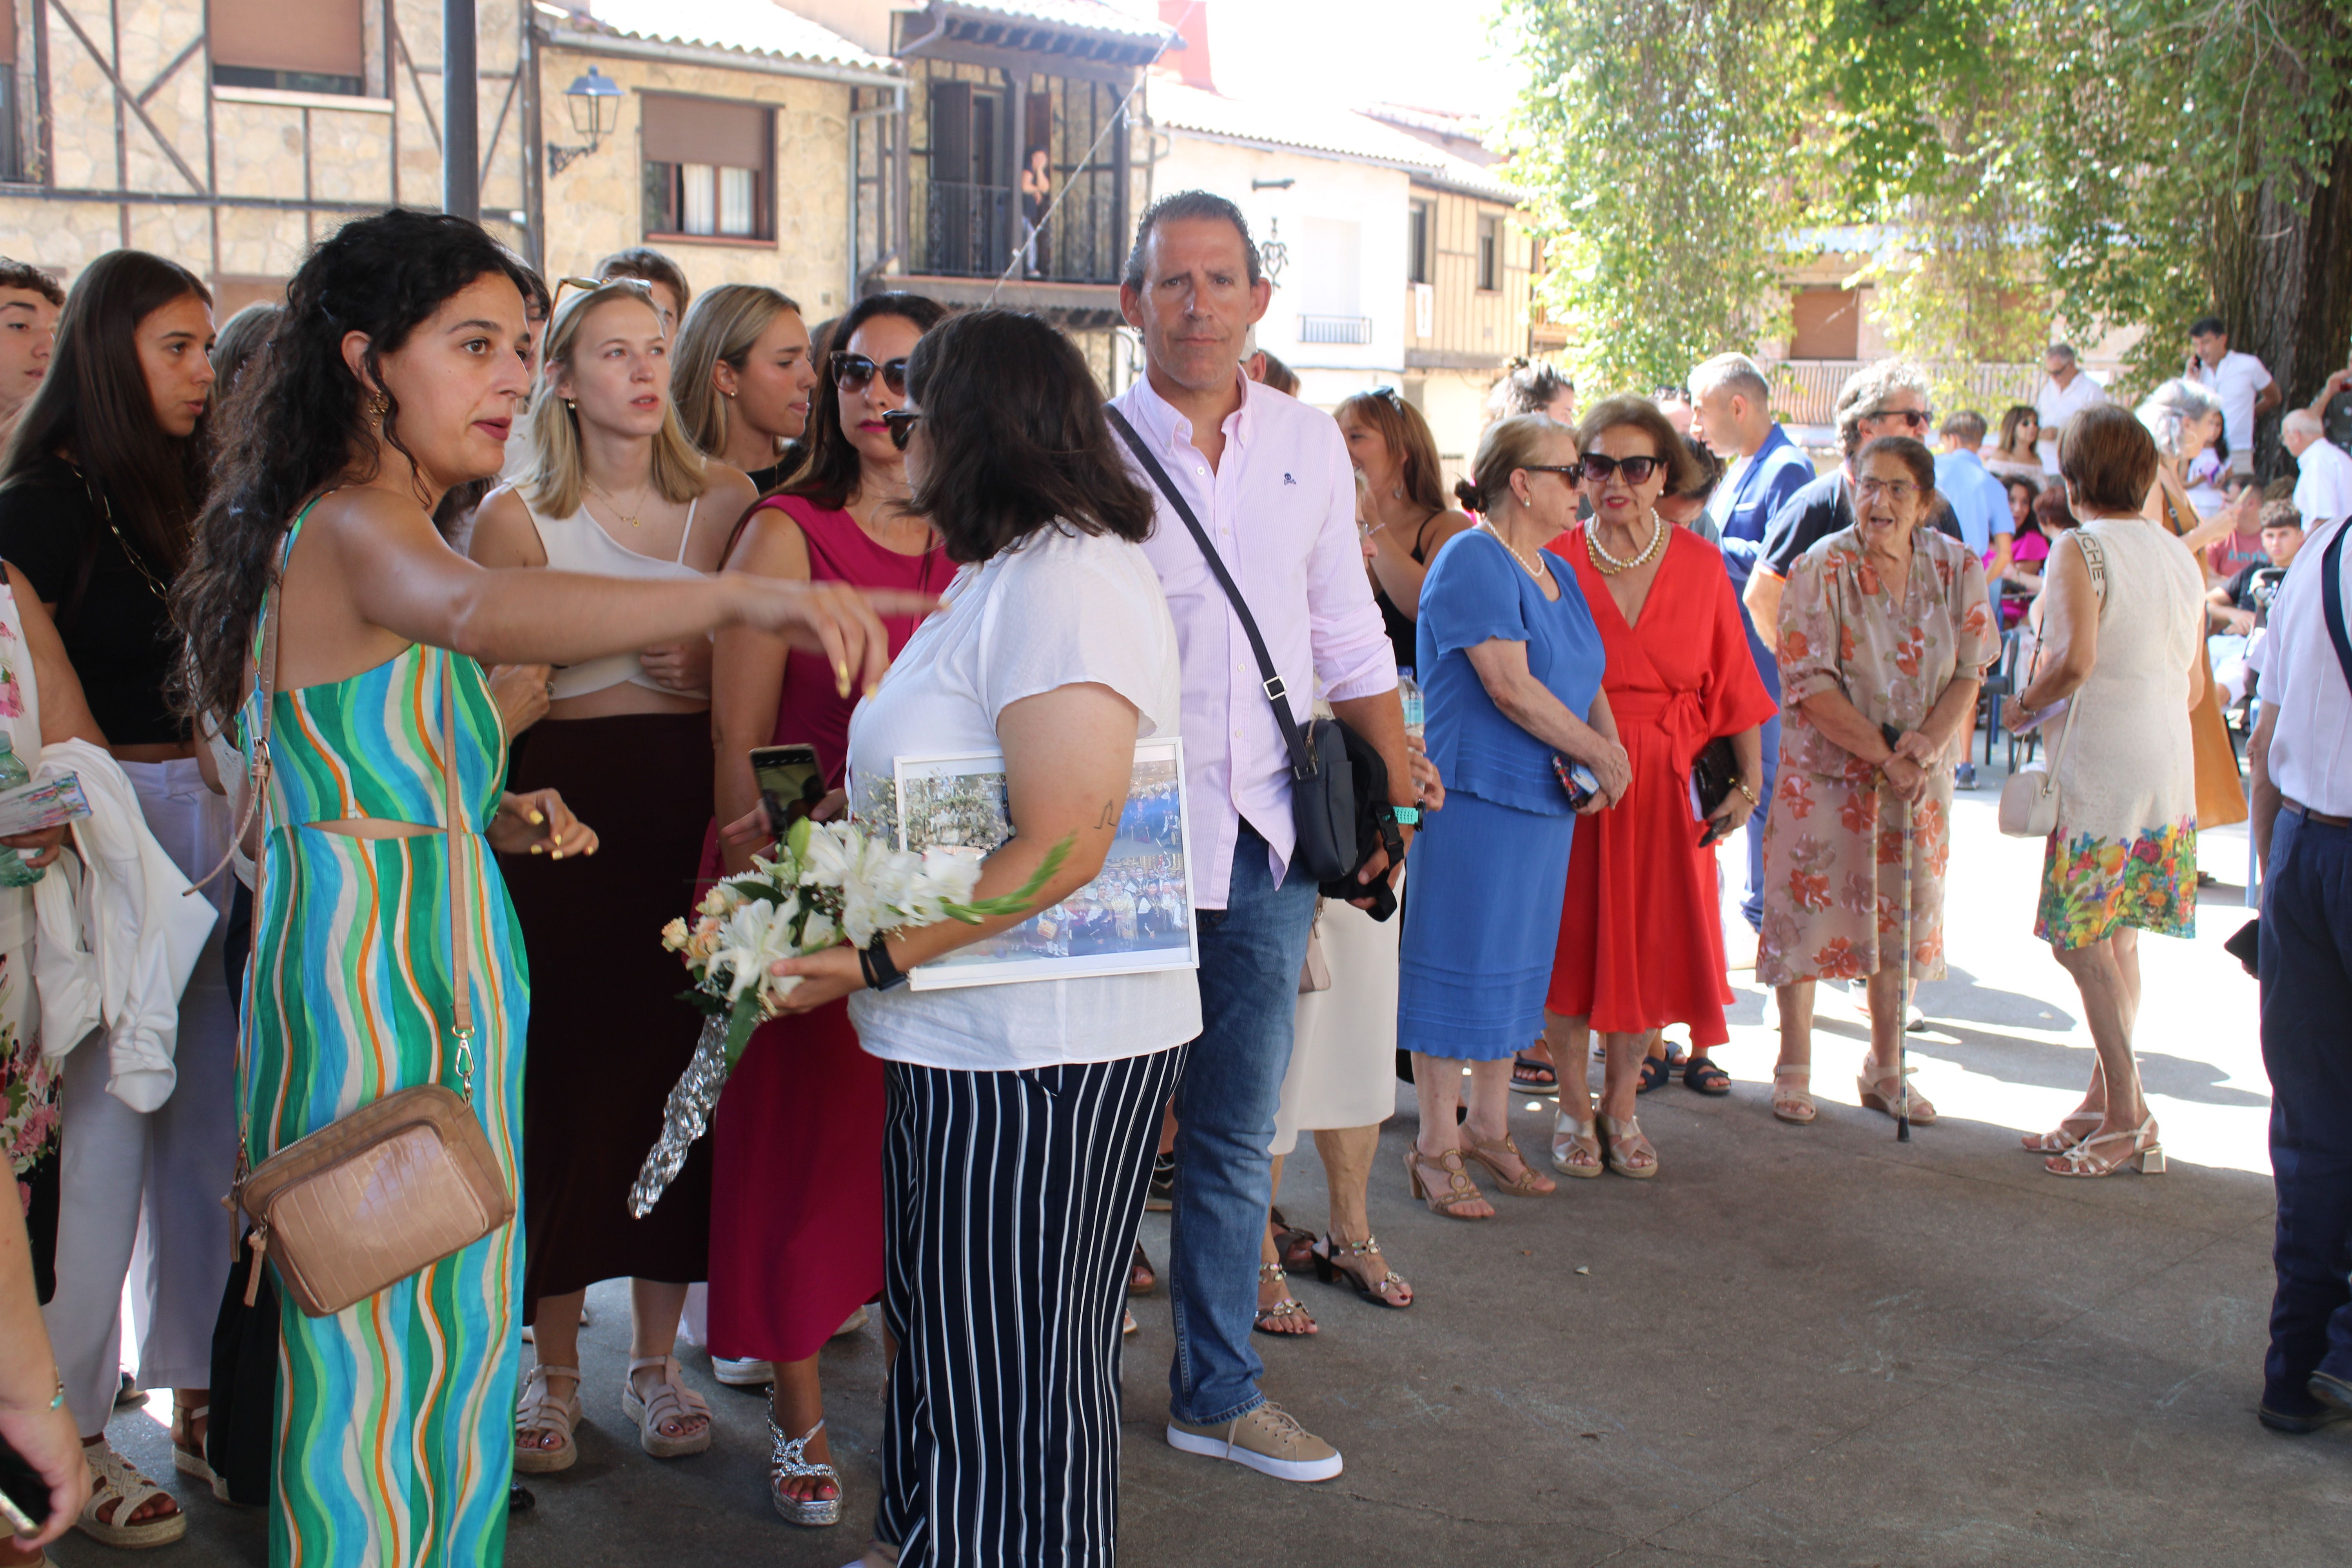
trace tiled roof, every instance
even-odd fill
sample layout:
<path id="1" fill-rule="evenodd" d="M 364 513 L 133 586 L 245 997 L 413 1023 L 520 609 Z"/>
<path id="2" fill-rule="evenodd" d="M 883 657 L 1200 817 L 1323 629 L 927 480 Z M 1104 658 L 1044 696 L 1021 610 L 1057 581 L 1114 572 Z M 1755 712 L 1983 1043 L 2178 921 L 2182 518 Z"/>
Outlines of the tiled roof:
<path id="1" fill-rule="evenodd" d="M 1115 35 L 1156 42 L 1167 37 L 1171 29 L 1097 0 L 941 0 L 946 8 L 1003 16 L 1011 20 L 1030 20 L 1069 30 Z"/>
<path id="2" fill-rule="evenodd" d="M 1407 170 L 1416 178 L 1499 202 L 1517 203 L 1518 194 L 1481 166 L 1367 114 L 1293 104 L 1240 100 L 1192 88 L 1170 79 L 1155 78 L 1149 88 L 1152 121 L 1164 127 L 1238 141 L 1288 147 L 1377 163 Z"/>
<path id="3" fill-rule="evenodd" d="M 895 62 L 871 54 L 830 30 L 769 0 L 591 0 L 587 16 L 577 11 L 559 13 L 584 30 L 602 31 L 640 39 L 891 73 L 899 68 Z M 540 11 L 545 16 L 555 9 L 542 3 Z"/>

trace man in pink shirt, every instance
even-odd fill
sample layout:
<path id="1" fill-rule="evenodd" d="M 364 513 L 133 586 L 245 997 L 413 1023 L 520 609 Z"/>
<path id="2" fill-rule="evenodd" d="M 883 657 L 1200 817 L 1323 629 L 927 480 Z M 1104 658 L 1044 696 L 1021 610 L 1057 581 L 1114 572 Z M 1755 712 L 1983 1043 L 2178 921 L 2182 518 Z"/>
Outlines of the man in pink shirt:
<path id="1" fill-rule="evenodd" d="M 1163 493 L 1156 533 L 1144 546 L 1160 576 L 1178 633 L 1182 669 L 1182 728 L 1200 927 L 1202 1035 L 1193 1042 L 1176 1096 L 1177 1140 L 1171 1284 L 1177 1336 L 1167 1437 L 1179 1449 L 1233 1460 L 1284 1479 L 1318 1481 L 1339 1474 L 1341 1455 L 1266 1401 L 1256 1384 L 1265 1368 L 1251 1343 L 1261 1239 L 1270 1197 L 1269 1144 L 1292 1041 L 1293 1008 L 1316 900 L 1317 885 L 1296 867 L 1289 755 L 1244 628 L 1189 530 Z M 1160 462 L 1232 574 L 1267 646 L 1295 718 L 1304 725 L 1318 689 L 1338 717 L 1381 751 L 1401 824 L 1414 816 L 1395 664 L 1361 560 L 1351 467 L 1337 426 L 1328 416 L 1246 378 L 1240 366 L 1249 331 L 1272 296 L 1240 210 L 1220 196 L 1191 191 L 1164 198 L 1144 214 L 1121 289 L 1122 313 L 1143 339 L 1147 374 L 1113 403 Z M 1382 858 L 1361 877 L 1395 874 Z"/>

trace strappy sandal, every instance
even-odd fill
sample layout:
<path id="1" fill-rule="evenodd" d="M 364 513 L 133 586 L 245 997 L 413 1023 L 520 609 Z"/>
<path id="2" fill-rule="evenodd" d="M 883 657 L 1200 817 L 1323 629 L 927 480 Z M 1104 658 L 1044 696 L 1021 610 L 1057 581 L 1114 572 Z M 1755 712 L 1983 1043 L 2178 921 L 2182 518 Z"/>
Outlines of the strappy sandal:
<path id="1" fill-rule="evenodd" d="M 188 1409 L 178 1407 L 175 1402 L 172 1436 L 175 1472 L 191 1476 L 211 1488 L 217 1479 L 205 1454 L 205 1444 L 194 1436 L 194 1424 L 208 1418 L 209 1405 Z"/>
<path id="2" fill-rule="evenodd" d="M 1152 1295 L 1158 1289 L 1159 1278 L 1139 1239 L 1135 1245 L 1131 1260 L 1128 1291 L 1130 1297 L 1143 1297 Z"/>
<path id="3" fill-rule="evenodd" d="M 92 1473 L 92 1489 L 75 1523 L 83 1532 L 100 1543 L 123 1549 L 152 1548 L 184 1539 L 187 1529 L 186 1513 L 176 1510 L 176 1502 L 102 1440 L 83 1449 Z M 175 1511 L 137 1522 L 129 1522 L 152 1499 L 164 1498 L 175 1503 Z M 114 1504 L 110 1523 L 100 1513 L 109 1503 Z"/>
<path id="4" fill-rule="evenodd" d="M 1424 1201 L 1432 1211 L 1444 1217 L 1469 1220 L 1485 1220 L 1492 1215 L 1466 1215 L 1456 1212 L 1461 1205 L 1482 1200 L 1483 1194 L 1466 1173 L 1459 1150 L 1450 1150 L 1434 1161 L 1420 1155 L 1416 1147 L 1408 1144 L 1403 1155 L 1412 1197 Z M 1435 1172 L 1445 1179 L 1443 1190 L 1423 1178 L 1423 1172 Z"/>
<path id="5" fill-rule="evenodd" d="M 1551 1147 L 1551 1162 L 1554 1169 L 1562 1174 L 1578 1179 L 1598 1178 L 1604 1173 L 1601 1145 L 1593 1121 L 1578 1121 L 1564 1112 L 1556 1113 Z"/>
<path id="6" fill-rule="evenodd" d="M 1390 1310 L 1410 1309 L 1413 1299 L 1410 1282 L 1392 1270 L 1377 1282 L 1369 1282 L 1361 1271 L 1339 1260 L 1342 1257 L 1358 1260 L 1383 1255 L 1375 1238 L 1369 1234 L 1361 1242 L 1340 1244 L 1328 1233 L 1316 1246 L 1312 1257 L 1316 1277 L 1324 1283 L 1347 1285 L 1362 1300 Z"/>
<path id="7" fill-rule="evenodd" d="M 1315 1321 L 1302 1303 L 1286 1290 L 1283 1296 L 1274 1302 L 1255 1308 L 1254 1331 L 1276 1337 L 1302 1337 L 1318 1331 Z M 1258 1272 L 1259 1284 L 1270 1283 L 1286 1288 L 1287 1274 L 1278 1263 L 1261 1263 Z M 1299 1329 L 1268 1327 L 1269 1321 L 1293 1317 L 1306 1319 L 1307 1327 Z"/>
<path id="8" fill-rule="evenodd" d="M 1772 1112 L 1777 1119 L 1797 1125 L 1809 1125 L 1816 1120 L 1819 1111 L 1810 1093 L 1810 1068 L 1809 1064 L 1801 1066 L 1787 1065 L 1776 1066 L 1773 1071 Z"/>
<path id="9" fill-rule="evenodd" d="M 540 1363 L 528 1369 L 517 1403 L 515 1468 L 523 1473 L 541 1474 L 559 1472 L 574 1465 L 578 1456 L 573 1432 L 583 1415 L 578 1368 Z M 553 1448 L 525 1443 L 520 1439 L 549 1432 L 558 1433 L 562 1440 Z M 570 1394 L 559 1397 L 553 1393 L 548 1380 L 551 1373 L 567 1376 L 572 1380 Z"/>
<path id="10" fill-rule="evenodd" d="M 1704 1054 L 1690 1057 L 1683 1067 L 1681 1077 L 1684 1088 L 1709 1097 L 1722 1097 L 1729 1094 L 1731 1088 L 1731 1077 Z"/>
<path id="11" fill-rule="evenodd" d="M 2154 1117 L 2149 1115 L 2134 1130 L 2090 1136 L 2045 1163 L 2045 1171 L 2057 1177 L 2100 1178 L 2108 1176 L 2126 1166 L 2136 1167 L 2143 1175 L 2165 1174 L 2167 1164 Z M 2126 1148 L 2113 1159 L 2094 1152 L 2096 1146 L 2119 1141 L 2127 1141 Z"/>
<path id="12" fill-rule="evenodd" d="M 1603 1158 L 1609 1172 L 1632 1179 L 1645 1180 L 1654 1178 L 1659 1169 L 1657 1152 L 1639 1129 L 1638 1118 L 1629 1118 L 1621 1123 L 1606 1114 L 1598 1114 L 1595 1120 L 1602 1142 Z M 1649 1155 L 1650 1163 L 1644 1165 L 1633 1163 L 1631 1157 L 1643 1152 Z"/>
<path id="13" fill-rule="evenodd" d="M 1278 1260 L 1286 1270 L 1300 1271 L 1309 1268 L 1316 1238 L 1313 1233 L 1291 1225 L 1278 1207 L 1272 1207 L 1269 1214 L 1270 1228 Z"/>
<path id="14" fill-rule="evenodd" d="M 683 1457 L 707 1451 L 711 1442 L 710 1409 L 705 1401 L 679 1380 L 679 1367 L 674 1356 L 664 1355 L 632 1359 L 625 1383 L 623 1406 L 625 1416 L 638 1425 L 643 1450 L 654 1458 Z M 649 1399 L 638 1394 L 633 1376 L 636 1371 L 651 1367 L 661 1367 L 663 1380 Z M 699 1430 L 684 1436 L 667 1436 L 660 1429 L 665 1422 L 682 1422 L 698 1416 L 704 1423 Z"/>
<path id="15" fill-rule="evenodd" d="M 838 1471 L 830 1463 L 814 1463 L 804 1459 L 806 1446 L 826 1426 L 824 1418 L 799 1438 L 788 1439 L 771 1414 L 767 1421 L 772 1442 L 770 1490 L 772 1506 L 787 1522 L 806 1527 L 824 1527 L 838 1524 L 844 1509 Z M 834 1495 L 828 1499 L 797 1499 L 782 1489 L 782 1482 L 808 1476 L 833 1482 Z"/>
<path id="16" fill-rule="evenodd" d="M 1670 1063 L 1665 1058 L 1644 1057 L 1642 1063 L 1636 1094 L 1644 1094 L 1664 1086 L 1670 1079 L 1672 1069 Z"/>
<path id="17" fill-rule="evenodd" d="M 2025 1152 L 2041 1154 L 2060 1154 L 2075 1146 L 2097 1128 L 2104 1119 L 2102 1113 L 2077 1111 L 2063 1117 L 2057 1128 L 2043 1133 L 2021 1135 L 2021 1143 Z"/>
<path id="18" fill-rule="evenodd" d="M 1893 1117 L 1896 1115 L 1903 1088 L 1895 1073 L 1874 1080 L 1867 1077 L 1871 1065 L 1870 1058 L 1865 1058 L 1864 1071 L 1856 1079 L 1859 1102 L 1864 1107 Z M 1922 1095 L 1914 1090 L 1910 1093 L 1907 1114 L 1910 1124 L 1918 1127 L 1933 1126 L 1937 1120 L 1936 1107 Z"/>
<path id="19" fill-rule="evenodd" d="M 1556 1068 L 1551 1062 L 1524 1054 L 1517 1054 L 1514 1060 L 1511 1086 L 1512 1092 L 1539 1097 L 1556 1096 L 1559 1090 L 1559 1080 Z"/>
<path id="20" fill-rule="evenodd" d="M 1546 1195 L 1557 1190 L 1555 1183 L 1532 1170 L 1509 1135 L 1491 1143 L 1467 1139 L 1461 1152 L 1486 1168 L 1502 1192 L 1519 1196 Z M 1509 1175 L 1504 1156 L 1519 1166 L 1517 1176 Z"/>

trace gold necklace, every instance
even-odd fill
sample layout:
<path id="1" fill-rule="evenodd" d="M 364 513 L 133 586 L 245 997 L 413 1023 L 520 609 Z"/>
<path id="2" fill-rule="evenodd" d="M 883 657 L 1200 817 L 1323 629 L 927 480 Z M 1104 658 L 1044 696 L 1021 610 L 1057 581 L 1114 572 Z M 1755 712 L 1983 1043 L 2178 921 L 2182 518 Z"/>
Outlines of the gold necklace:
<path id="1" fill-rule="evenodd" d="M 1503 534 L 1490 523 L 1481 523 L 1484 528 L 1504 546 L 1517 563 L 1539 584 L 1543 580 L 1542 572 L 1538 565 L 1531 564 L 1524 558 Z"/>
<path id="2" fill-rule="evenodd" d="M 624 510 L 617 497 L 595 481 L 588 480 L 589 488 L 602 495 L 620 519 L 633 528 L 640 527 L 640 516 Z M 652 487 L 650 481 L 641 489 L 636 504 L 641 510 L 646 504 Z"/>
<path id="3" fill-rule="evenodd" d="M 1667 530 L 1653 510 L 1650 513 L 1652 533 L 1649 542 L 1636 556 L 1630 560 L 1619 560 L 1598 542 L 1599 519 L 1595 518 L 1586 530 L 1588 551 L 1595 566 L 1606 574 L 1616 574 L 1643 566 L 1656 557 L 1664 543 Z"/>

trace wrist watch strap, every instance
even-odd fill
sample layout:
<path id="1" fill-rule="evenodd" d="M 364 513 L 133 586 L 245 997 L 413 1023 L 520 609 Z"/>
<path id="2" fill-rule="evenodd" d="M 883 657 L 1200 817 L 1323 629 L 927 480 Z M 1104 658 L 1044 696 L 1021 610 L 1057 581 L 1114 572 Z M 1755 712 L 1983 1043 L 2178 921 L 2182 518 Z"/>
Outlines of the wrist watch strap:
<path id="1" fill-rule="evenodd" d="M 879 992 L 886 992 L 907 984 L 908 977 L 898 966 L 887 952 L 887 937 L 877 935 L 871 943 L 859 951 L 860 965 L 867 988 Z"/>

